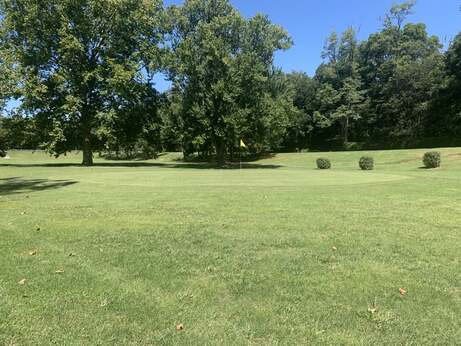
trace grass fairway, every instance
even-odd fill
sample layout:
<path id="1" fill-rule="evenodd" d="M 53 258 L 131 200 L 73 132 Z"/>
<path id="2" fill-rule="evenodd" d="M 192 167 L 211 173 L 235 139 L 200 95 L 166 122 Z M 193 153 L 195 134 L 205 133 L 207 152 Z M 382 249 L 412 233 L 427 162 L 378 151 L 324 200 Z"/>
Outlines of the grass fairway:
<path id="1" fill-rule="evenodd" d="M 78 167 L 81 156 L 72 154 L 57 161 L 42 154 L 10 152 L 11 160 L 0 160 L 0 345 L 296 345 L 323 344 L 340 345 L 459 345 L 461 338 L 461 148 L 443 149 L 443 167 L 435 170 L 420 169 L 423 150 L 370 152 L 376 163 L 375 171 L 363 172 L 356 167 L 361 153 L 283 154 L 245 166 L 243 170 L 220 170 L 194 164 L 180 164 L 170 153 L 156 161 L 116 162 L 98 160 L 93 168 Z M 328 156 L 334 165 L 331 171 L 315 170 L 315 158 Z M 401 297 L 399 288 L 408 292 Z M 175 330 L 182 323 L 184 330 Z"/>

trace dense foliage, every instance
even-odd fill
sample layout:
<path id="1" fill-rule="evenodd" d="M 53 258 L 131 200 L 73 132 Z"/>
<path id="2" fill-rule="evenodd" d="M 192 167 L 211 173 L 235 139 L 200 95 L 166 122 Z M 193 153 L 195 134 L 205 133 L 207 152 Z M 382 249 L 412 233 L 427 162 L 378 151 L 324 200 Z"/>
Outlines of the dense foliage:
<path id="1" fill-rule="evenodd" d="M 438 37 L 428 35 L 425 24 L 407 22 L 415 1 L 394 5 L 384 19 L 382 29 L 360 42 L 353 27 L 341 34 L 333 33 L 327 38 L 322 54 L 323 61 L 312 78 L 301 72 L 284 73 L 274 66 L 274 54 L 291 46 L 291 39 L 284 29 L 271 23 L 264 14 L 245 19 L 227 0 L 186 0 L 182 5 L 165 8 L 160 0 L 76 0 L 0 0 L 1 29 L 0 44 L 0 107 L 10 99 L 19 99 L 20 107 L 2 123 L 2 146 L 18 148 L 43 147 L 56 156 L 78 148 L 84 152 L 83 164 L 92 164 L 93 150 L 104 151 L 113 156 L 132 156 L 141 153 L 143 157 L 152 157 L 162 150 L 181 150 L 188 157 L 214 158 L 219 163 L 238 157 L 240 139 L 244 138 L 250 155 L 276 150 L 386 148 L 461 145 L 461 32 L 444 52 Z M 162 94 L 155 89 L 154 76 L 162 71 L 172 83 L 171 89 Z"/>
<path id="2" fill-rule="evenodd" d="M 4 157 L 5 156 L 5 152 L 8 146 L 7 143 L 7 139 L 6 132 L 4 128 L 3 123 L 4 120 L 1 116 L 0 119 L 0 157 Z"/>
<path id="3" fill-rule="evenodd" d="M 317 168 L 322 170 L 326 170 L 331 168 L 331 161 L 327 158 L 319 158 L 316 160 Z"/>
<path id="4" fill-rule="evenodd" d="M 374 168 L 374 160 L 372 157 L 366 156 L 364 156 L 360 158 L 359 163 L 359 167 L 363 170 L 373 170 Z"/>
<path id="5" fill-rule="evenodd" d="M 428 168 L 436 168 L 440 167 L 441 163 L 441 153 L 436 151 L 431 151 L 433 152 L 428 152 L 424 154 L 423 161 L 425 167 Z"/>

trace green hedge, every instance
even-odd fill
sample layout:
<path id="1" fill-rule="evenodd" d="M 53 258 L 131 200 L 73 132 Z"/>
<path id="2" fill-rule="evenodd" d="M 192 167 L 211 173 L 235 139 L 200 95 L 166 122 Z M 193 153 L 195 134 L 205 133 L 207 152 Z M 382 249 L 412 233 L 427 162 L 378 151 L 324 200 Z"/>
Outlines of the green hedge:
<path id="1" fill-rule="evenodd" d="M 323 169 L 321 170 L 330 169 L 331 167 L 331 163 L 329 159 L 327 158 L 318 158 L 316 162 L 317 162 L 317 165 L 318 169 Z"/>
<path id="2" fill-rule="evenodd" d="M 368 156 L 363 156 L 365 157 L 361 157 L 359 163 L 359 167 L 363 170 L 373 170 L 374 168 L 374 160 L 373 158 Z"/>
<path id="3" fill-rule="evenodd" d="M 441 153 L 439 152 L 434 151 L 432 152 L 428 152 L 424 154 L 423 161 L 425 167 L 428 168 L 436 168 L 441 166 Z"/>

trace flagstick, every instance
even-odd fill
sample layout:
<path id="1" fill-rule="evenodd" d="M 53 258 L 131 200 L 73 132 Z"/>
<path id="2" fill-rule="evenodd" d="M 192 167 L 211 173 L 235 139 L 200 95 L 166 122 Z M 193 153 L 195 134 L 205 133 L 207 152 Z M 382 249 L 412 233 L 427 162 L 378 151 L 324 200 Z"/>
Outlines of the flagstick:
<path id="1" fill-rule="evenodd" d="M 243 149 L 247 148 L 244 142 L 243 143 L 243 139 L 240 139 L 239 148 L 239 153 L 240 169 L 240 173 L 242 170 L 242 161 L 241 154 Z"/>
<path id="2" fill-rule="evenodd" d="M 242 149 L 243 148 L 239 147 L 239 154 L 240 168 L 240 174 L 242 170 L 242 164 L 241 153 Z"/>

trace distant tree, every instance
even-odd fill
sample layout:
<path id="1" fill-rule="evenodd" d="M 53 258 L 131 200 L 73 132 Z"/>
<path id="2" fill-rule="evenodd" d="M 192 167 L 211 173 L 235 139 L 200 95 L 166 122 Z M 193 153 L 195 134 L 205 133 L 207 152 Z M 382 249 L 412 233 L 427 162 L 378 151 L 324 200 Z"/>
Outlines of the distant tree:
<path id="1" fill-rule="evenodd" d="M 338 50 L 339 41 L 338 36 L 336 32 L 332 32 L 328 37 L 325 42 L 323 50 L 321 54 L 322 59 L 323 59 L 333 64 L 337 63 L 339 53 Z"/>
<path id="2" fill-rule="evenodd" d="M 400 32 L 405 21 L 409 15 L 413 14 L 413 8 L 416 4 L 416 0 L 408 0 L 410 1 L 405 1 L 399 4 L 394 4 L 389 11 L 385 16 L 384 22 L 386 27 L 391 27 L 395 26 Z"/>
<path id="3" fill-rule="evenodd" d="M 14 113 L 9 116 L 2 119 L 0 126 L 2 127 L 4 146 L 9 149 L 36 149 L 40 147 L 41 142 L 40 133 L 37 128 L 35 119 L 23 116 L 19 114 Z"/>
<path id="4" fill-rule="evenodd" d="M 183 127 L 182 122 L 182 111 L 183 101 L 181 91 L 176 88 L 172 88 L 166 92 L 165 91 L 164 100 L 160 112 L 162 120 L 161 123 L 162 125 L 160 130 L 161 134 L 161 139 L 163 148 L 168 151 L 179 151 L 183 150 L 182 143 L 185 142 L 182 129 Z"/>
<path id="5" fill-rule="evenodd" d="M 290 82 L 286 74 L 279 70 L 276 70 L 269 76 L 267 84 L 268 90 L 263 99 L 263 103 L 258 107 L 253 107 L 252 114 L 260 114 L 254 123 L 253 127 L 257 136 L 253 136 L 250 131 L 243 137 L 252 139 L 252 143 L 257 152 L 265 152 L 271 150 L 278 150 L 283 145 L 284 139 L 287 135 L 291 124 L 298 122 L 303 113 L 295 106 L 293 101 L 294 97 L 294 91 L 291 87 Z M 264 127 L 259 123 L 264 120 Z"/>
<path id="6" fill-rule="evenodd" d="M 322 55 L 325 61 L 319 68 L 316 73 L 316 78 L 320 84 L 317 95 L 318 101 L 317 117 L 320 115 L 330 120 L 327 122 L 323 121 L 324 126 L 328 124 L 339 124 L 341 141 L 344 146 L 348 143 L 351 124 L 361 118 L 364 110 L 363 106 L 365 99 L 363 94 L 358 62 L 358 43 L 354 29 L 350 28 L 343 33 L 339 39 L 336 33 L 332 33 L 327 40 Z"/>
<path id="7" fill-rule="evenodd" d="M 7 137 L 5 129 L 3 125 L 4 118 L 0 115 L 0 157 L 4 157 L 6 155 L 7 145 Z"/>
<path id="8" fill-rule="evenodd" d="M 366 91 L 365 96 L 369 102 L 367 114 L 367 130 L 363 129 L 376 141 L 381 139 L 400 138 L 410 139 L 419 137 L 423 134 L 426 121 L 430 114 L 430 103 L 441 84 L 443 77 L 443 56 L 441 52 L 442 47 L 437 37 L 428 35 L 424 24 L 404 24 L 407 15 L 411 13 L 414 2 L 405 2 L 404 4 L 394 6 L 386 17 L 384 27 L 380 32 L 373 34 L 364 42 L 360 46 L 360 71 L 363 89 Z"/>
<path id="9" fill-rule="evenodd" d="M 360 81 L 358 77 L 351 76 L 345 79 L 342 86 L 339 91 L 340 102 L 340 106 L 334 110 L 330 117 L 334 121 L 339 121 L 341 125 L 341 132 L 343 145 L 346 146 L 349 141 L 349 131 L 351 122 L 361 119 L 361 114 L 363 107 L 364 98 L 362 94 Z"/>
<path id="10" fill-rule="evenodd" d="M 124 108 L 113 114 L 113 116 L 103 116 L 99 119 L 100 123 L 96 133 L 98 139 L 104 143 L 104 150 L 120 158 L 132 158 L 138 156 L 146 158 L 156 157 L 157 153 L 162 150 L 160 133 L 161 123 L 161 118 L 159 113 L 162 102 L 162 97 L 154 88 L 150 83 L 141 83 L 133 87 L 130 91 L 131 96 L 127 96 Z"/>
<path id="11" fill-rule="evenodd" d="M 159 44 L 162 40 L 162 0 L 147 1 L 131 0 L 44 0 L 39 2 L 31 0 L 0 0 L 1 31 L 1 51 L 6 54 L 20 78 L 17 91 L 22 101 L 21 107 L 26 114 L 35 117 L 44 134 L 44 141 L 48 150 L 56 156 L 77 148 L 83 151 L 83 165 L 93 164 L 93 149 L 102 148 L 107 138 L 98 138 L 98 131 L 102 125 L 117 123 L 120 118 L 130 117 L 132 112 L 138 112 L 140 105 L 144 105 L 146 101 L 140 89 L 149 88 L 154 74 L 158 70 L 160 58 Z M 153 107 L 148 101 L 147 108 Z"/>
<path id="12" fill-rule="evenodd" d="M 446 64 L 448 79 L 447 87 L 449 98 L 447 102 L 449 108 L 448 111 L 452 116 L 453 122 L 451 123 L 457 131 L 457 136 L 461 135 L 461 32 L 455 37 L 446 54 Z"/>
<path id="13" fill-rule="evenodd" d="M 317 81 L 302 72 L 294 72 L 286 75 L 288 85 L 286 87 L 290 89 L 293 105 L 295 109 L 290 120 L 284 140 L 284 146 L 289 149 L 300 149 L 307 148 L 311 145 L 312 135 L 314 130 L 317 126 L 314 115 L 316 108 L 316 96 L 318 85 Z"/>
<path id="14" fill-rule="evenodd" d="M 338 74 L 341 81 L 341 85 L 338 91 L 340 99 L 340 106 L 334 110 L 331 117 L 333 121 L 340 121 L 342 142 L 345 147 L 349 141 L 349 133 L 351 122 L 361 119 L 364 108 L 364 103 L 365 99 L 363 95 L 361 79 L 358 70 L 358 44 L 354 29 L 350 28 L 342 34 L 338 49 L 339 54 L 338 63 Z"/>
<path id="15" fill-rule="evenodd" d="M 431 109 L 431 116 L 427 119 L 426 130 L 428 135 L 446 138 L 452 138 L 454 142 L 448 141 L 448 144 L 457 144 L 461 143 L 461 33 L 454 38 L 445 55 L 445 64 L 443 84 L 439 91 L 438 95 L 432 100 Z"/>

